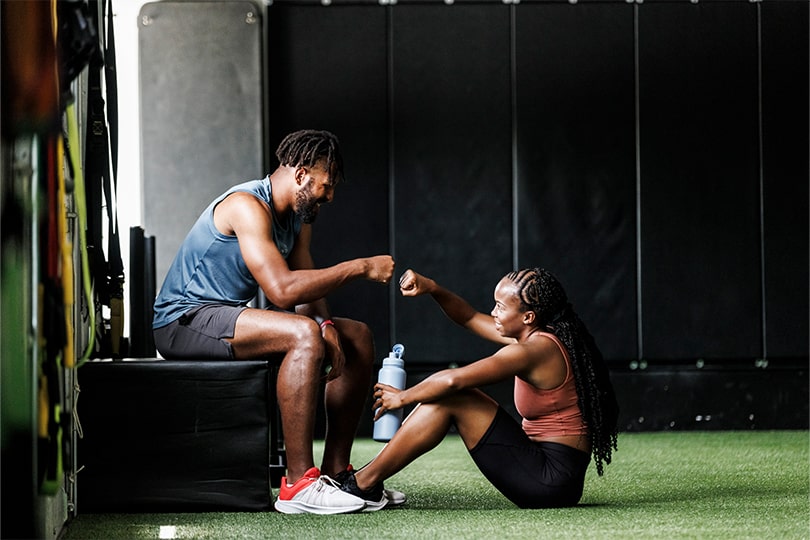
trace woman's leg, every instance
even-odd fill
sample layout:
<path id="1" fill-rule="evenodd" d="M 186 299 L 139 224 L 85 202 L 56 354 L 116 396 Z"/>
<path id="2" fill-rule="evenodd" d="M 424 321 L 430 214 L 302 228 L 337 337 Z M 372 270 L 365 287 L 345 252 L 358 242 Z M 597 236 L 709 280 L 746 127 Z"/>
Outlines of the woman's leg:
<path id="1" fill-rule="evenodd" d="M 458 431 L 468 450 L 474 447 L 486 432 L 496 415 L 498 408 L 497 402 L 479 390 L 469 390 L 460 392 L 435 402 L 419 404 L 407 418 L 393 438 L 370 463 L 357 472 L 355 476 L 358 487 L 365 490 L 397 473 L 418 457 L 437 446 L 447 433 L 451 425 L 455 424 Z"/>

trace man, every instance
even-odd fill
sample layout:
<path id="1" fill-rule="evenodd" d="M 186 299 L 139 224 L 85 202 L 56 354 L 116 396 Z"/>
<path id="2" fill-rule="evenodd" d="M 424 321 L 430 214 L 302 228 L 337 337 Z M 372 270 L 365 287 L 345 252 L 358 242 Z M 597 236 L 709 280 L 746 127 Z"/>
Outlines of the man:
<path id="1" fill-rule="evenodd" d="M 337 138 L 327 131 L 304 130 L 287 135 L 277 148 L 278 168 L 269 176 L 233 187 L 210 204 L 189 232 L 169 270 L 155 303 L 154 332 L 156 347 L 165 358 L 260 358 L 275 354 L 283 355 L 276 383 L 287 454 L 287 473 L 274 507 L 283 513 L 343 513 L 364 509 L 364 500 L 342 492 L 323 472 L 333 476 L 348 469 L 352 444 L 370 384 L 374 353 L 372 334 L 363 322 L 330 317 L 324 297 L 348 281 L 359 278 L 386 284 L 394 272 L 394 260 L 388 255 L 349 260 L 327 268 L 315 269 L 310 252 L 311 228 L 321 205 L 333 201 L 335 187 L 343 177 L 342 161 Z M 327 430 L 321 471 L 314 466 L 312 443 L 318 395 L 325 361 L 331 365 L 325 389 Z M 260 287 L 273 307 L 265 310 L 247 307 Z"/>

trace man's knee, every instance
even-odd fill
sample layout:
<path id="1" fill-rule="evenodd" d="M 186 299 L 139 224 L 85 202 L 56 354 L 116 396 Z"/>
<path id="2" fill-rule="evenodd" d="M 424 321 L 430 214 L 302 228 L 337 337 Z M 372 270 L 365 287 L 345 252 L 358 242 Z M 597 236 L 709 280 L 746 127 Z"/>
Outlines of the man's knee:
<path id="1" fill-rule="evenodd" d="M 372 332 L 370 328 L 367 324 L 357 321 L 357 336 L 358 348 L 369 349 L 373 350 L 374 341 Z"/>
<path id="2" fill-rule="evenodd" d="M 369 326 L 363 322 L 346 319 L 342 319 L 341 339 L 344 343 L 344 350 L 347 354 L 347 362 L 355 362 L 365 368 L 371 368 L 374 361 L 374 339 L 373 334 Z"/>
<path id="3" fill-rule="evenodd" d="M 310 357 L 315 359 L 322 360 L 325 354 L 325 347 L 318 324 L 310 318 L 300 317 L 293 326 L 292 345 L 291 352 L 298 356 Z"/>

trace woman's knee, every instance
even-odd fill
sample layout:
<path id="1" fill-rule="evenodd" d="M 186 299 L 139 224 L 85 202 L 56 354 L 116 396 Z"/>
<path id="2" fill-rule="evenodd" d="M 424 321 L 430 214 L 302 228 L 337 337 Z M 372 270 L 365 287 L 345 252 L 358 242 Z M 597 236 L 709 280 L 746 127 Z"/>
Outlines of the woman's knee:
<path id="1" fill-rule="evenodd" d="M 439 402 L 447 409 L 458 431 L 468 448 L 474 448 L 489 428 L 498 412 L 498 403 L 479 389 L 469 389 L 458 392 Z"/>
<path id="2" fill-rule="evenodd" d="M 420 403 L 418 407 L 423 410 L 423 414 L 442 414 L 450 417 L 454 423 L 468 416 L 477 414 L 481 409 L 482 405 L 487 406 L 489 397 L 475 389 L 465 389 L 429 402 Z M 494 408 L 497 410 L 497 403 Z"/>
<path id="3" fill-rule="evenodd" d="M 498 405 L 495 400 L 482 391 L 476 388 L 467 388 L 454 393 L 447 396 L 441 400 L 446 407 L 466 411 L 482 409 L 486 410 L 497 409 Z"/>

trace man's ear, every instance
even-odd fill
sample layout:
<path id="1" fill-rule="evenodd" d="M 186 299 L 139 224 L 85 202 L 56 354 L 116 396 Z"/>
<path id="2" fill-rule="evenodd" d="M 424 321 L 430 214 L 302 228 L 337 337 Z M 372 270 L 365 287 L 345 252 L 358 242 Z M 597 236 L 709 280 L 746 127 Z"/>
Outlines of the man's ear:
<path id="1" fill-rule="evenodd" d="M 306 177 L 308 173 L 308 169 L 306 167 L 302 166 L 297 168 L 296 167 L 295 174 L 296 183 L 300 185 L 304 180 Z"/>
<path id="2" fill-rule="evenodd" d="M 524 312 L 524 314 L 523 323 L 526 325 L 530 325 L 534 323 L 536 316 L 535 312 L 531 310 L 528 310 Z"/>

